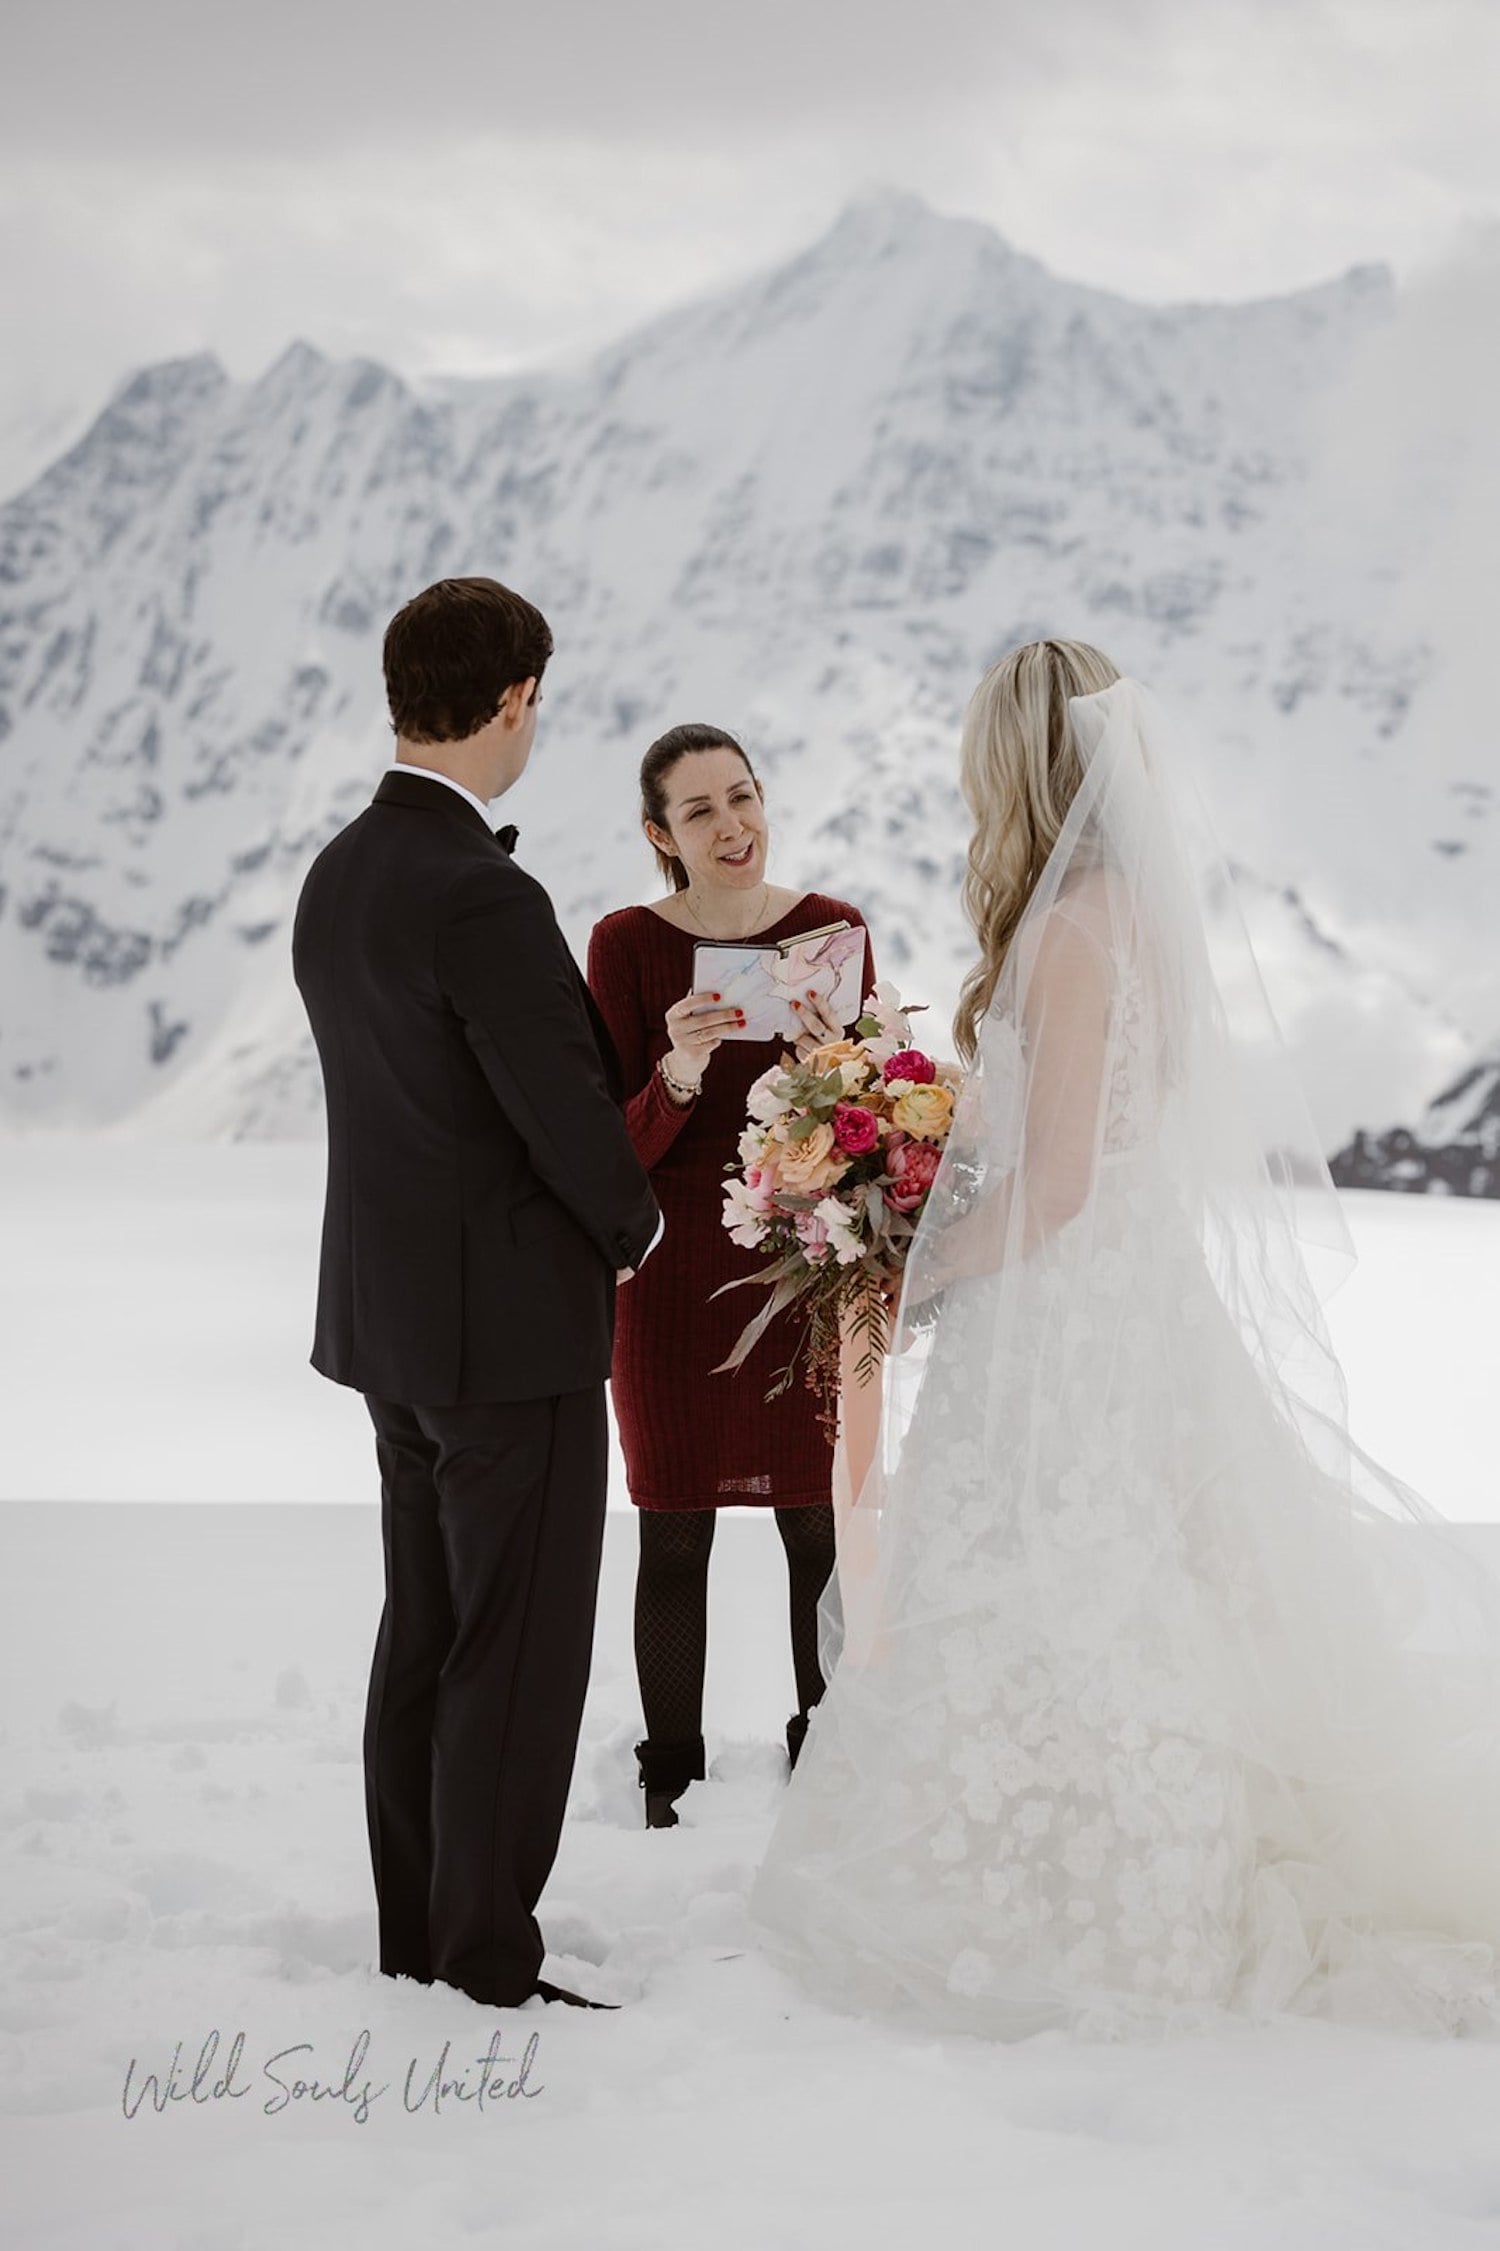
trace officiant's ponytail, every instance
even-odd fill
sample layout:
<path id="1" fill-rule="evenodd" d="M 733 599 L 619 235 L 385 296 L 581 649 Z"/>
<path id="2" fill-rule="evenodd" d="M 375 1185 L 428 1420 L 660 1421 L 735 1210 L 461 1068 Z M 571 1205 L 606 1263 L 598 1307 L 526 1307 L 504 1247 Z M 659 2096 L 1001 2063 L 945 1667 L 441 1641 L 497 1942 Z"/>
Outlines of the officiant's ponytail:
<path id="1" fill-rule="evenodd" d="M 754 781 L 754 770 L 742 745 L 725 730 L 701 723 L 684 723 L 672 728 L 655 740 L 643 757 L 640 775 L 641 820 L 668 831 L 666 781 L 681 759 L 693 753 L 724 749 L 739 756 Z M 652 845 L 661 874 L 676 891 L 686 889 L 689 880 L 681 858 Z"/>

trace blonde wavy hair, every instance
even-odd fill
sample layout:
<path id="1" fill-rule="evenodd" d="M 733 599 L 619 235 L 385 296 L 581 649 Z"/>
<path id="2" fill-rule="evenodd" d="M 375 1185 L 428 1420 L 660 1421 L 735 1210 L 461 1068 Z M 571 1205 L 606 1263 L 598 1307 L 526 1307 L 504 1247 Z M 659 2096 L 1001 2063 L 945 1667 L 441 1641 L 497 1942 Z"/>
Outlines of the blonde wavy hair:
<path id="1" fill-rule="evenodd" d="M 1091 645 L 1069 640 L 1041 640 L 1011 651 L 986 673 L 968 704 L 961 746 L 961 785 L 976 826 L 969 847 L 962 904 L 980 945 L 980 957 L 964 981 L 954 1026 L 956 1046 L 966 1065 L 974 1062 L 979 1026 L 992 1001 L 1016 928 L 1058 837 L 1083 775 L 1068 711 L 1068 698 L 1100 692 L 1121 677 L 1111 660 Z"/>

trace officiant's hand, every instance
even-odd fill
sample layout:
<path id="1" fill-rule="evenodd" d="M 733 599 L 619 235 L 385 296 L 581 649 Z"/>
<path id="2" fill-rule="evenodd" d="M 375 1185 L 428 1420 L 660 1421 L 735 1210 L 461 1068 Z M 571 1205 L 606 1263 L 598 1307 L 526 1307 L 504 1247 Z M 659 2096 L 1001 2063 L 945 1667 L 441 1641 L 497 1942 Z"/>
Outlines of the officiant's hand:
<path id="1" fill-rule="evenodd" d="M 718 993 L 698 991 L 690 993 L 666 1012 L 665 1025 L 671 1045 L 663 1063 L 673 1080 L 697 1092 L 709 1059 L 729 1030 L 745 1025 L 744 1012 L 735 1006 L 721 1005 Z"/>
<path id="2" fill-rule="evenodd" d="M 792 1008 L 805 1028 L 796 1040 L 795 1051 L 799 1060 L 805 1060 L 819 1047 L 846 1038 L 845 1028 L 830 1011 L 827 1001 L 813 990 L 792 1001 Z"/>

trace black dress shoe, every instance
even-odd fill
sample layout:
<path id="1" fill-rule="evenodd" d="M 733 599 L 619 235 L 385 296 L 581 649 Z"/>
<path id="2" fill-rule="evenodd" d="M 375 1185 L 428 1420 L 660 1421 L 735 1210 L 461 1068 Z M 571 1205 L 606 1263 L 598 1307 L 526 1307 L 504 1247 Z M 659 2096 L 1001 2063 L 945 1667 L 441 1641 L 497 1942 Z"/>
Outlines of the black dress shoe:
<path id="1" fill-rule="evenodd" d="M 546 2002 L 560 2002 L 570 2005 L 599 2010 L 616 2010 L 620 2005 L 587 1998 L 543 1979 L 538 1979 L 532 1990 L 534 1996 L 539 1996 Z"/>

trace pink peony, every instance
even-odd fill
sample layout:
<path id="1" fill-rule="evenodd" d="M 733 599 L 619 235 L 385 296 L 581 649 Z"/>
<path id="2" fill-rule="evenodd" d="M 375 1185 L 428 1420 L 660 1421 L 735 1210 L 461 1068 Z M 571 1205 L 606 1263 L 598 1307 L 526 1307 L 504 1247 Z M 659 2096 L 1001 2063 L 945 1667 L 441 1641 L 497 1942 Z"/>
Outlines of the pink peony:
<path id="1" fill-rule="evenodd" d="M 874 1148 L 879 1140 L 879 1122 L 872 1112 L 856 1104 L 842 1103 L 835 1107 L 833 1118 L 834 1134 L 839 1147 L 850 1155 L 862 1155 Z"/>
<path id="2" fill-rule="evenodd" d="M 894 1080 L 903 1080 L 924 1085 L 932 1083 L 936 1076 L 936 1065 L 926 1054 L 914 1049 L 905 1049 L 894 1054 L 885 1065 L 884 1077 L 887 1084 Z"/>
<path id="3" fill-rule="evenodd" d="M 932 1186 L 941 1163 L 941 1152 L 929 1142 L 907 1139 L 896 1142 L 888 1147 L 887 1170 L 891 1185 L 885 1192 L 889 1202 L 898 1210 L 909 1213 L 919 1204 Z"/>

